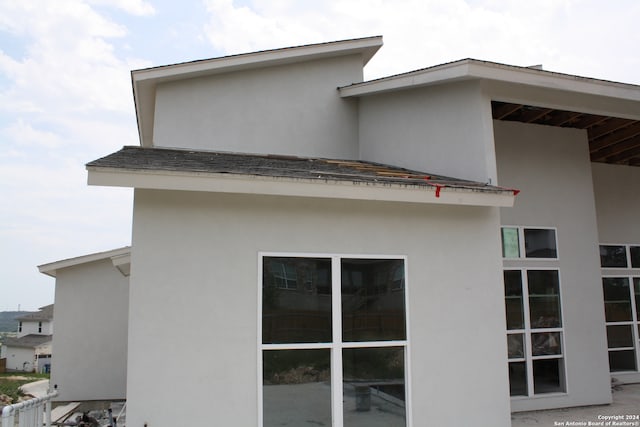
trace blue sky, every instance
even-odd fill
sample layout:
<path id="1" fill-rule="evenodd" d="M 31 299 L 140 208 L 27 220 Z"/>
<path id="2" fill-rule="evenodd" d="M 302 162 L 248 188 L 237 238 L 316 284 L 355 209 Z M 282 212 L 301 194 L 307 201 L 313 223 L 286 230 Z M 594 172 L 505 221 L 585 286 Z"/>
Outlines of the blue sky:
<path id="1" fill-rule="evenodd" d="M 374 78 L 469 57 L 517 65 L 542 64 L 548 70 L 629 83 L 640 84 L 640 32 L 636 27 L 640 19 L 640 3 L 636 0 L 534 0 L 334 0 L 312 1 L 276 0 L 159 0 L 0 0 L 0 267 L 0 310 L 35 309 L 54 301 L 54 280 L 37 272 L 36 265 L 130 245 L 132 190 L 86 186 L 85 163 L 138 142 L 129 70 L 273 48 L 383 34 L 385 45 L 365 69 L 365 78 Z"/>

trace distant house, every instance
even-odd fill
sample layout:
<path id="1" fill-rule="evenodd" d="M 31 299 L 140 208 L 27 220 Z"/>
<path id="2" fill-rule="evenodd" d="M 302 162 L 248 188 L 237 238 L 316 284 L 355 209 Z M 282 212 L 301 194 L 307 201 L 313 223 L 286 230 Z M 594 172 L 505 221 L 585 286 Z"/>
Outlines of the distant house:
<path id="1" fill-rule="evenodd" d="M 54 305 L 49 305 L 39 309 L 39 311 L 23 315 L 15 319 L 19 322 L 17 337 L 13 338 L 5 338 L 2 343 L 2 349 L 0 357 L 6 359 L 6 369 L 10 371 L 39 372 L 48 372 L 51 366 L 53 323 L 53 319 Z"/>
<path id="2" fill-rule="evenodd" d="M 51 384 L 57 386 L 59 394 L 56 400 L 65 401 L 112 400 L 126 399 L 126 366 L 130 247 L 108 251 L 86 255 L 45 264 L 38 267 L 40 272 L 55 278 L 55 307 L 56 333 L 53 340 L 54 357 L 52 367 Z"/>
<path id="3" fill-rule="evenodd" d="M 364 82 L 362 68 L 383 44 L 380 36 L 226 57 L 134 71 L 132 76 L 141 147 L 128 147 L 88 164 L 89 184 L 134 187 L 133 235 L 128 296 L 127 419 L 129 425 L 171 426 L 183 424 L 186 413 L 192 424 L 258 426 L 295 425 L 510 426 L 510 412 L 609 403 L 611 375 L 624 382 L 640 382 L 640 167 L 640 87 L 470 59 Z M 93 276 L 87 271 L 74 289 L 80 290 Z M 109 256 L 101 257 L 106 271 L 116 266 Z M 94 306 L 100 313 L 115 307 L 115 302 Z M 176 389 L 187 395 L 176 411 Z"/>

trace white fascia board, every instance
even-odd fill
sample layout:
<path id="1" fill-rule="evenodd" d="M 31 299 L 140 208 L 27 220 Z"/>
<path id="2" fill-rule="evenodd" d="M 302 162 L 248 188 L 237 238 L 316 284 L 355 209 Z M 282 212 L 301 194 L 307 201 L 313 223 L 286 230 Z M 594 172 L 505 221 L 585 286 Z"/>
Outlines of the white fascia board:
<path id="1" fill-rule="evenodd" d="M 141 146 L 149 147 L 153 145 L 153 129 L 155 110 L 156 87 L 160 83 L 252 69 L 347 55 L 362 54 L 363 67 L 375 54 L 383 44 L 382 36 L 374 36 L 365 38 L 318 44 L 263 51 L 157 67 L 131 71 L 131 75 L 138 128 Z"/>
<path id="2" fill-rule="evenodd" d="M 619 99 L 629 101 L 640 101 L 640 86 L 636 85 L 614 82 L 527 68 L 467 59 L 460 61 L 367 82 L 360 83 L 338 89 L 342 97 L 363 96 L 424 86 L 449 83 L 462 80 L 482 79 L 530 86 L 547 89 L 551 89 Z"/>
<path id="3" fill-rule="evenodd" d="M 39 272 L 48 275 L 55 278 L 58 270 L 105 259 L 117 257 L 130 254 L 131 249 L 129 246 L 108 251 L 90 254 L 49 263 L 38 266 Z"/>
<path id="4" fill-rule="evenodd" d="M 103 168 L 88 168 L 88 185 L 127 187 L 146 189 L 195 191 L 263 195 L 379 201 L 414 203 L 506 207 L 513 206 L 515 197 L 511 191 L 497 192 L 487 192 L 443 186 L 438 193 L 434 187 L 378 183 L 372 183 L 328 180 L 324 181 L 275 177 L 266 177 L 231 174 L 201 173 L 188 173 L 168 171 L 144 171 Z"/>

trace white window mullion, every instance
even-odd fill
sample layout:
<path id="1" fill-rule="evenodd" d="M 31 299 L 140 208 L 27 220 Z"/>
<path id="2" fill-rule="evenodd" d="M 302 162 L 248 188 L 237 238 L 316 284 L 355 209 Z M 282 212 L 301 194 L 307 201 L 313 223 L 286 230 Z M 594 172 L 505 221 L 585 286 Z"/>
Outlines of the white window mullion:
<path id="1" fill-rule="evenodd" d="M 332 257 L 332 339 L 333 343 L 331 351 L 331 387 L 332 409 L 332 421 L 333 427 L 343 427 L 343 386 L 342 357 L 342 319 L 341 296 L 341 261 L 340 257 Z"/>

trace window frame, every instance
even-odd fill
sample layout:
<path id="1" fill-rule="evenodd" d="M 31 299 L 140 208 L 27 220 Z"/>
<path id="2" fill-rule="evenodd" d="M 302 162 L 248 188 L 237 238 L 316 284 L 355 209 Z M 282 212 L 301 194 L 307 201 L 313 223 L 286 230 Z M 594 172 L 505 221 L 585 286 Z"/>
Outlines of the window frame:
<path id="1" fill-rule="evenodd" d="M 640 271 L 640 266 L 633 267 L 632 263 L 631 250 L 632 247 L 636 247 L 640 248 L 640 244 L 626 243 L 599 243 L 598 249 L 600 250 L 601 246 L 624 247 L 625 249 L 626 263 L 626 267 L 607 267 L 603 266 L 600 260 L 600 268 L 603 270 L 609 270 L 607 271 L 616 270 L 630 270 L 634 272 Z M 605 277 L 604 275 L 601 277 Z"/>
<path id="2" fill-rule="evenodd" d="M 630 302 L 631 316 L 631 320 L 615 321 L 607 321 L 605 316 L 605 325 L 607 336 L 607 354 L 618 351 L 618 352 L 632 350 L 634 351 L 636 370 L 620 370 L 612 371 L 610 366 L 610 374 L 615 374 L 636 373 L 640 372 L 640 315 L 637 314 L 639 309 L 636 305 L 635 295 L 636 291 L 636 287 L 640 288 L 640 274 L 602 274 L 602 284 L 604 290 L 604 279 L 624 279 L 628 280 L 628 287 Z M 632 330 L 632 337 L 633 347 L 609 347 L 608 340 L 608 326 L 631 326 Z M 629 267 L 623 270 L 631 270 Z M 612 269 L 623 269 L 621 268 L 609 268 Z M 606 299 L 604 303 L 606 307 Z M 626 254 L 629 254 L 628 249 Z"/>
<path id="3" fill-rule="evenodd" d="M 560 252 L 558 242 L 558 232 L 557 227 L 534 226 L 533 226 L 500 225 L 500 237 L 502 256 L 503 261 L 558 261 Z M 554 257 L 527 257 L 526 253 L 525 230 L 552 230 L 554 233 L 554 237 L 556 256 Z M 518 234 L 518 247 L 519 257 L 505 257 L 504 252 L 503 229 L 516 229 Z"/>
<path id="4" fill-rule="evenodd" d="M 258 275 L 257 282 L 258 286 L 257 345 L 258 427 L 263 427 L 264 420 L 263 393 L 263 351 L 277 350 L 329 349 L 331 368 L 330 376 L 331 386 L 331 399 L 332 427 L 343 427 L 343 375 L 342 350 L 346 348 L 365 348 L 402 347 L 404 351 L 405 413 L 405 427 L 412 427 L 411 394 L 410 330 L 408 260 L 407 255 L 330 253 L 274 252 L 258 252 Z M 307 343 L 263 344 L 262 325 L 263 271 L 264 265 L 263 260 L 267 257 L 306 258 L 326 258 L 331 260 L 332 311 L 331 315 L 332 325 L 332 342 L 320 343 Z M 405 340 L 349 342 L 342 342 L 341 277 L 341 259 L 365 259 L 402 260 L 404 267 L 404 277 L 403 288 L 404 292 Z"/>
<path id="5" fill-rule="evenodd" d="M 510 358 L 507 352 L 507 364 L 525 362 L 527 392 L 527 395 L 511 395 L 510 399 L 517 400 L 563 395 L 569 394 L 568 388 L 569 382 L 567 376 L 566 362 L 567 356 L 565 343 L 566 339 L 563 303 L 561 271 L 559 267 L 504 267 L 502 272 L 511 271 L 519 271 L 521 280 L 524 324 L 521 329 L 507 329 L 505 324 L 506 339 L 511 335 L 522 335 L 524 339 L 523 357 Z M 531 328 L 530 302 L 528 271 L 557 271 L 558 283 L 558 290 L 560 317 L 560 327 L 542 328 Z M 544 393 L 535 393 L 535 381 L 533 373 L 533 362 L 539 360 L 551 360 L 559 358 L 561 365 L 560 380 L 563 391 Z M 532 335 L 538 333 L 553 333 L 560 332 L 560 353 L 549 355 L 533 355 Z M 505 309 L 506 307 L 506 294 L 505 296 Z"/>

